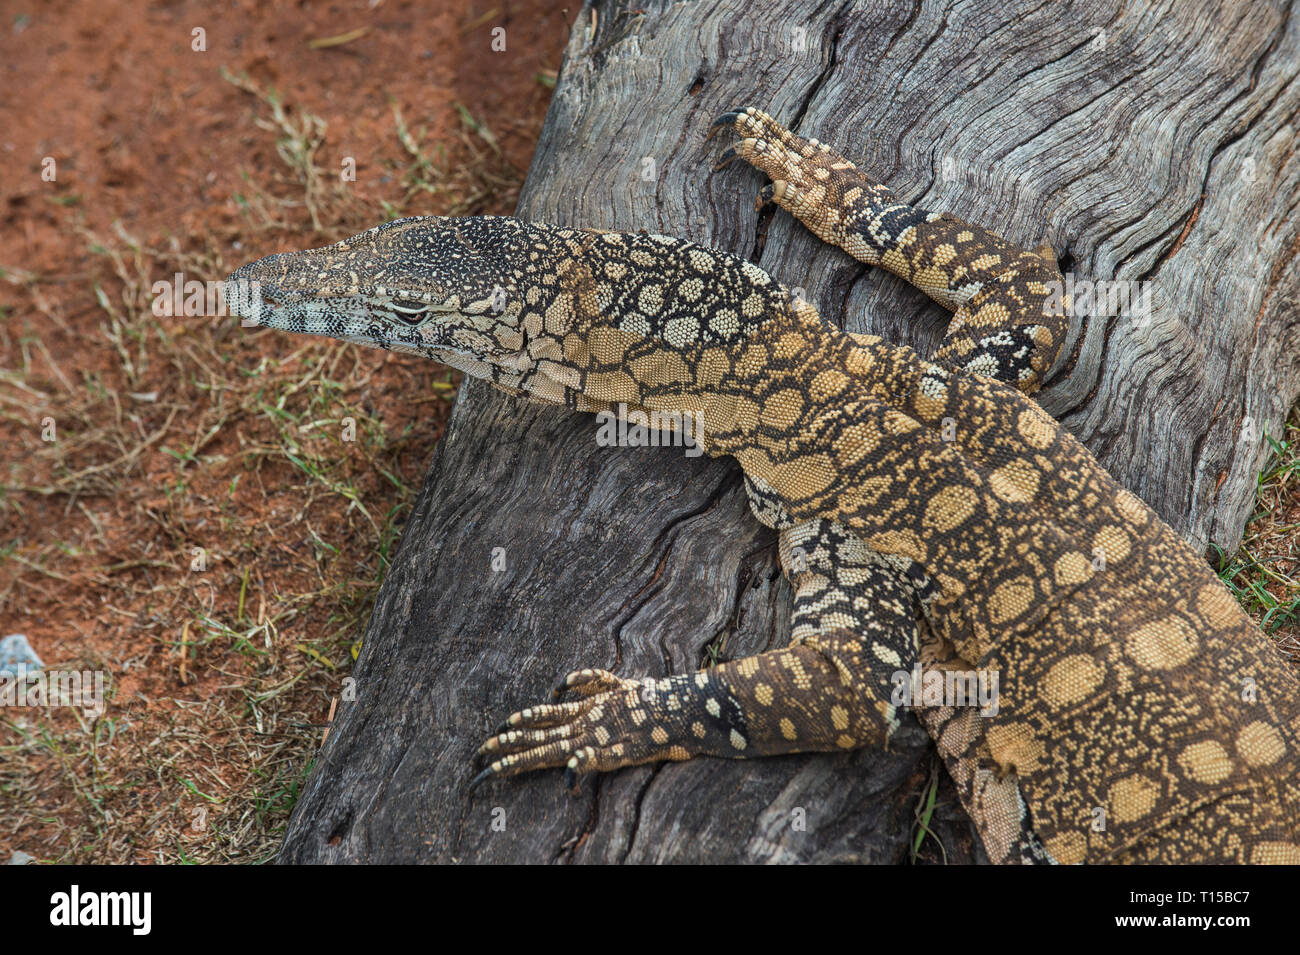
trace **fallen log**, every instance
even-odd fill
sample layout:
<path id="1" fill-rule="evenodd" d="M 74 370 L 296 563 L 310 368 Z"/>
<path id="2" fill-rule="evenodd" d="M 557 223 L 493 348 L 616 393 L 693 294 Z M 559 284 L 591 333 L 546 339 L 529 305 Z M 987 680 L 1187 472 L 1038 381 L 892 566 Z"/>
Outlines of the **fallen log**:
<path id="1" fill-rule="evenodd" d="M 840 325 L 933 351 L 947 318 L 920 293 L 821 244 L 788 217 L 755 212 L 756 175 L 738 168 L 710 172 L 718 148 L 703 141 L 709 120 L 731 106 L 758 104 L 799 132 L 829 141 L 911 202 L 978 221 L 1029 248 L 1047 240 L 1078 282 L 1115 281 L 1138 297 L 1123 314 L 1083 314 L 1041 400 L 1126 485 L 1197 545 L 1234 550 L 1253 500 L 1255 473 L 1300 388 L 1297 117 L 1300 106 L 1300 24 L 1277 4 L 1237 2 L 1147 10 L 1117 3 L 1018 4 L 723 2 L 691 5 L 618 1 L 586 6 L 578 16 L 517 215 L 551 223 L 670 233 L 749 256 Z M 511 710 L 542 700 L 567 670 L 593 665 L 636 677 L 695 669 L 705 658 L 746 656 L 788 641 L 790 593 L 776 566 L 773 535 L 750 517 L 735 463 L 686 456 L 681 448 L 599 447 L 592 417 L 526 404 L 467 381 L 433 461 L 366 632 L 354 686 L 307 782 L 284 839 L 280 862 L 574 862 L 907 861 L 916 843 L 918 807 L 933 780 L 944 780 L 928 738 L 910 718 L 889 751 L 646 766 L 586 780 L 574 796 L 553 771 L 467 791 L 473 750 Z M 922 856 L 974 862 L 982 855 L 950 791 L 941 788 Z"/>

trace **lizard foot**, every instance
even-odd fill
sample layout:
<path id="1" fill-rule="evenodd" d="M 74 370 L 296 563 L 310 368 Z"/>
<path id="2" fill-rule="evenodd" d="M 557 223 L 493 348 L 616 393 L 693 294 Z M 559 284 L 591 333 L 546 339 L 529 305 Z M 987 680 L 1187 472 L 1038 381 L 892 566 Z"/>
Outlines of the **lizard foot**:
<path id="1" fill-rule="evenodd" d="M 570 673 L 554 694 L 576 693 L 579 699 L 534 706 L 512 714 L 495 734 L 477 750 L 476 759 L 489 762 L 471 782 L 471 789 L 489 779 L 506 777 L 543 768 L 565 766 L 566 783 L 572 788 L 579 773 L 605 771 L 651 761 L 690 758 L 685 747 L 670 745 L 667 731 L 656 722 L 653 690 L 648 693 L 644 682 L 622 678 L 602 669 L 586 669 Z"/>
<path id="2" fill-rule="evenodd" d="M 795 135 L 766 113 L 751 107 L 724 113 L 710 125 L 709 138 L 725 127 L 731 129 L 742 138 L 723 152 L 715 166 L 720 170 L 738 157 L 772 178 L 773 182 L 761 190 L 757 204 L 775 201 L 778 205 L 797 216 L 807 207 L 809 211 L 828 202 L 827 186 L 833 179 L 839 181 L 846 173 L 857 172 L 852 164 L 822 143 Z"/>

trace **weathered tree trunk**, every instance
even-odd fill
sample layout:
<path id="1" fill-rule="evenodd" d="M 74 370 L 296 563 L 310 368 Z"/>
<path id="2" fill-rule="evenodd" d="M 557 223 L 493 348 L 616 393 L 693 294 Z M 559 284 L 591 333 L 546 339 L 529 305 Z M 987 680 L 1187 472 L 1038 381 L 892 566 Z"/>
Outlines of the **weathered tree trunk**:
<path id="1" fill-rule="evenodd" d="M 1079 278 L 1142 281 L 1154 295 L 1150 316 L 1104 316 L 1083 321 L 1042 399 L 1116 476 L 1195 542 L 1234 549 L 1252 500 L 1254 472 L 1300 386 L 1297 298 L 1300 22 L 1270 3 L 1168 4 L 1153 12 L 1128 3 L 852 3 L 736 0 L 691 4 L 619 0 L 579 13 L 518 215 L 555 223 L 670 233 L 748 255 L 843 326 L 932 351 L 947 317 L 919 293 L 820 244 L 786 215 L 761 219 L 752 208 L 760 177 L 742 167 L 711 173 L 720 146 L 703 141 L 709 120 L 730 106 L 760 104 L 796 130 L 831 142 L 910 201 L 976 220 L 1029 247 L 1047 239 Z M 898 861 L 907 857 L 916 803 L 936 762 L 927 737 L 910 720 L 891 751 L 660 765 L 590 779 L 572 796 L 555 770 L 466 793 L 474 748 L 511 710 L 542 700 L 567 670 L 591 664 L 639 677 L 694 669 L 708 644 L 735 658 L 786 642 L 790 594 L 775 565 L 773 537 L 749 516 L 735 463 L 685 457 L 679 448 L 598 448 L 593 418 L 516 402 L 468 381 L 435 458 L 365 636 L 354 702 L 345 703 L 286 833 L 281 861 Z M 948 804 L 933 827 L 953 861 L 977 857 L 966 821 Z"/>

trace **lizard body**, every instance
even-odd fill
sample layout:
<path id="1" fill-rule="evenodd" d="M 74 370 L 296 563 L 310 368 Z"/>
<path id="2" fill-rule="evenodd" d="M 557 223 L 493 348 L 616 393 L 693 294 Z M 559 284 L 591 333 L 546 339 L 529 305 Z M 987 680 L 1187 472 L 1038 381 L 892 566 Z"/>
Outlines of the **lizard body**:
<path id="1" fill-rule="evenodd" d="M 761 194 L 861 261 L 895 272 L 956 313 L 933 362 L 875 337 L 841 332 L 761 269 L 733 255 L 667 236 L 552 227 L 503 217 L 398 219 L 325 249 L 267 257 L 232 274 L 227 299 L 261 324 L 432 357 L 515 393 L 576 409 L 688 413 L 704 451 L 738 459 L 757 519 L 780 530 L 780 561 L 795 588 L 793 642 L 786 648 L 663 679 L 632 680 L 599 670 L 579 670 L 564 682 L 573 699 L 522 709 L 480 749 L 483 780 L 556 765 L 576 773 L 700 755 L 739 757 L 884 745 L 899 722 L 898 672 L 997 673 L 997 712 L 950 704 L 918 708 L 993 861 L 1300 861 L 1300 692 L 1284 662 L 1198 555 L 1031 399 L 1063 345 L 1066 317 L 1047 305 L 1061 277 L 1049 248 L 1025 252 L 980 227 L 906 205 L 821 143 L 796 137 L 759 110 L 727 112 L 716 124 L 741 136 L 721 164 L 739 156 L 774 180 Z"/>

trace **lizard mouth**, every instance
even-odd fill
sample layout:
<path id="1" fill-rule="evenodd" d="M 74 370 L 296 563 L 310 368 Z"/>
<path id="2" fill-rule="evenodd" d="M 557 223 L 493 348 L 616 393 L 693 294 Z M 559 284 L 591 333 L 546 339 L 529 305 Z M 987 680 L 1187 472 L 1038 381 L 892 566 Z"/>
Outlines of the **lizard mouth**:
<path id="1" fill-rule="evenodd" d="M 377 311 L 367 299 L 357 296 L 324 297 L 299 293 L 281 287 L 269 288 L 244 281 L 236 272 L 226 282 L 226 301 L 229 312 L 241 316 L 243 325 L 327 337 L 359 345 L 412 355 L 446 363 L 456 357 L 480 361 L 484 359 L 471 342 L 460 340 L 467 330 L 428 324 L 425 320 L 436 307 L 405 300 L 389 314 Z"/>

